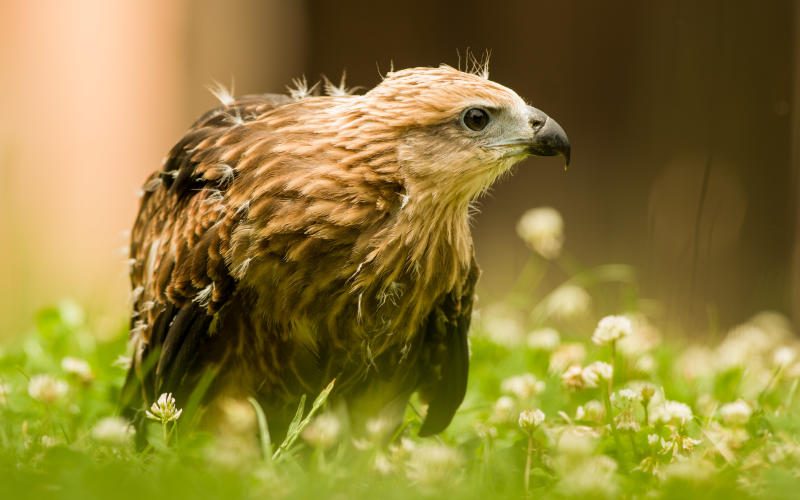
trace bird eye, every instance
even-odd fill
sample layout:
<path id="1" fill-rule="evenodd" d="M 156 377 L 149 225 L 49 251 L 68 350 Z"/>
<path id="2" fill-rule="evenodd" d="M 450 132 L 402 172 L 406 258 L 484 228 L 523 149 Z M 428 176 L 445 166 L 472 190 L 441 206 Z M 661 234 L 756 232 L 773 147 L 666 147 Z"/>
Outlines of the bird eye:
<path id="1" fill-rule="evenodd" d="M 489 124 L 489 114 L 484 109 L 478 108 L 468 108 L 462 118 L 464 125 L 472 131 L 481 131 Z"/>

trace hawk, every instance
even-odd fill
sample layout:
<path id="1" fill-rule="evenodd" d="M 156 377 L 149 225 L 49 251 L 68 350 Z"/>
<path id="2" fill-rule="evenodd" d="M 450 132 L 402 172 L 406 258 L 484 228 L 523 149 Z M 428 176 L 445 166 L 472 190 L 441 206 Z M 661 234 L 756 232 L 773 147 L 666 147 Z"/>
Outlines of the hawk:
<path id="1" fill-rule="evenodd" d="M 202 380 L 209 380 L 202 399 L 205 408 L 222 398 L 255 398 L 264 408 L 272 435 L 283 436 L 303 394 L 316 395 L 333 379 L 337 380 L 330 399 L 344 404 L 355 427 L 378 415 L 400 419 L 410 397 L 416 391 L 428 406 L 419 434 L 432 435 L 446 428 L 465 395 L 469 363 L 468 332 L 478 272 L 469 226 L 470 203 L 524 157 L 561 155 L 569 162 L 569 139 L 557 122 L 487 76 L 465 72 L 444 65 L 389 72 L 373 89 L 356 96 L 328 82 L 326 95 L 316 95 L 303 84 L 286 95 L 223 96 L 223 105 L 204 114 L 171 150 L 161 167 L 146 180 L 130 243 L 132 294 L 131 338 L 134 354 L 123 392 L 124 411 L 134 419 L 163 392 L 173 392 L 181 406 Z"/>

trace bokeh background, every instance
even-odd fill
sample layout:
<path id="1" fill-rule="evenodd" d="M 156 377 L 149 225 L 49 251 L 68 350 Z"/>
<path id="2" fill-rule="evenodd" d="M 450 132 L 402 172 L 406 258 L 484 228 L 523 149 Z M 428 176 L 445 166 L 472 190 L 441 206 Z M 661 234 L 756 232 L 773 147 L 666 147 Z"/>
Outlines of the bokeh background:
<path id="1" fill-rule="evenodd" d="M 535 1 L 372 1 L 228 0 L 47 1 L 3 0 L 0 9 L 0 318 L 0 339 L 24 333 L 36 309 L 67 297 L 89 308 L 100 332 L 124 320 L 128 284 L 122 254 L 137 206 L 136 189 L 193 120 L 216 102 L 204 86 L 235 81 L 235 93 L 281 92 L 296 75 L 337 77 L 346 69 L 349 84 L 372 87 L 389 68 L 457 63 L 468 47 L 476 54 L 491 50 L 491 78 L 512 88 L 562 123 L 572 141 L 573 163 L 566 173 L 555 159 L 530 159 L 483 200 L 473 228 L 483 272 L 481 302 L 503 295 L 530 254 L 514 232 L 515 221 L 529 207 L 547 205 L 557 208 L 566 220 L 568 254 L 584 266 L 614 262 L 629 263 L 637 268 L 642 296 L 654 299 L 661 319 L 701 333 L 708 324 L 730 325 L 766 307 L 795 316 L 800 312 L 800 223 L 797 203 L 800 186 L 800 7 L 793 1 Z"/>

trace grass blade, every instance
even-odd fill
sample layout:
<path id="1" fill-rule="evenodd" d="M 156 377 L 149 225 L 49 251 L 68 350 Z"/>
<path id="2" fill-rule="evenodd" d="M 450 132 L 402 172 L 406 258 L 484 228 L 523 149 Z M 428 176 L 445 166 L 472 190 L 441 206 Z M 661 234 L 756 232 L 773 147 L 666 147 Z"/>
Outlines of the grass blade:
<path id="1" fill-rule="evenodd" d="M 248 401 L 253 407 L 256 413 L 259 430 L 259 439 L 263 456 L 265 461 L 272 462 L 272 448 L 271 439 L 267 422 L 266 416 L 261 406 L 255 398 L 249 396 Z"/>
<path id="2" fill-rule="evenodd" d="M 335 378 L 328 385 L 317 397 L 314 401 L 311 408 L 305 418 L 302 418 L 306 399 L 306 395 L 302 396 L 295 416 L 289 426 L 286 437 L 279 447 L 272 456 L 272 460 L 277 460 L 284 455 L 287 450 L 291 447 L 302 432 L 308 425 L 316 413 L 325 403 L 329 395 L 333 388 L 335 382 Z"/>

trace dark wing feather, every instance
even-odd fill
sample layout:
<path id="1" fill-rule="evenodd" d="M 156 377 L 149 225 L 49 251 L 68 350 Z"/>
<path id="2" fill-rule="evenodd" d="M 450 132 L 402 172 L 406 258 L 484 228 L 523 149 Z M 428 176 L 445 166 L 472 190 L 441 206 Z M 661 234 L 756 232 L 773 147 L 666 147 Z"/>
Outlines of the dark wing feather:
<path id="1" fill-rule="evenodd" d="M 176 391 L 183 386 L 184 377 L 193 373 L 192 366 L 193 356 L 197 354 L 198 345 L 206 339 L 212 317 L 197 304 L 193 303 L 183 307 L 175 316 L 164 340 L 156 370 L 156 386 L 160 388 L 160 392 L 169 391 Z"/>
<path id="2" fill-rule="evenodd" d="M 448 426 L 464 397 L 467 385 L 469 362 L 468 334 L 471 318 L 475 284 L 481 273 L 473 257 L 470 271 L 465 284 L 459 293 L 453 292 L 445 296 L 443 300 L 433 311 L 428 319 L 426 329 L 426 344 L 431 345 L 431 365 L 433 373 L 429 376 L 433 379 L 421 388 L 420 393 L 429 403 L 427 414 L 419 432 L 419 436 L 429 436 L 441 432 Z"/>
<path id="3" fill-rule="evenodd" d="M 224 258 L 225 249 L 229 247 L 232 230 L 247 211 L 231 206 L 223 196 L 237 174 L 234 160 L 221 167 L 219 157 L 226 150 L 217 143 L 236 139 L 235 135 L 248 133 L 247 122 L 292 100 L 285 95 L 267 94 L 242 97 L 230 105 L 218 107 L 204 114 L 172 149 L 165 160 L 162 169 L 150 176 L 144 186 L 140 209 L 132 232 L 131 249 L 132 264 L 131 279 L 135 293 L 134 310 L 131 324 L 134 344 L 139 346 L 122 392 L 122 410 L 131 417 L 141 416 L 141 410 L 161 393 L 170 392 L 185 396 L 208 359 L 199 356 L 202 346 L 210 341 L 209 331 L 214 315 L 229 301 L 235 290 L 235 279 Z"/>

